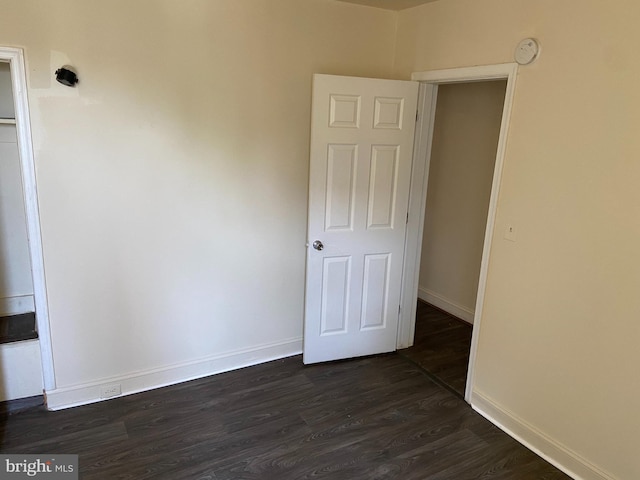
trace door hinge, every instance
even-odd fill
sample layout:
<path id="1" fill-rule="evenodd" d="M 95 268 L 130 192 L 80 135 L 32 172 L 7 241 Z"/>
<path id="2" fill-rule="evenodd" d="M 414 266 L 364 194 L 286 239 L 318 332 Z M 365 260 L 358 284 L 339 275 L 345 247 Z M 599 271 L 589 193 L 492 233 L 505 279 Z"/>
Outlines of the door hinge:
<path id="1" fill-rule="evenodd" d="M 399 305 L 398 309 L 398 313 L 400 316 L 401 312 L 401 305 Z"/>
<path id="2" fill-rule="evenodd" d="M 409 212 L 407 212 L 406 217 L 406 224 L 408 224 L 409 218 Z"/>
<path id="3" fill-rule="evenodd" d="M 416 122 L 418 122 L 419 118 L 419 112 L 420 111 L 416 110 L 416 115 L 415 119 L 416 117 Z"/>

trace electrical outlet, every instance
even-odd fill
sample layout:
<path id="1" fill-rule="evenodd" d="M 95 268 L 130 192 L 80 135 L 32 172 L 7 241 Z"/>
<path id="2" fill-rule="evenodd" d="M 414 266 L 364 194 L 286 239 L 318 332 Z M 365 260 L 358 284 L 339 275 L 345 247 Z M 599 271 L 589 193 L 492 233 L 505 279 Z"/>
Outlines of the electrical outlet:
<path id="1" fill-rule="evenodd" d="M 110 384 L 112 385 L 107 385 L 101 386 L 100 390 L 100 394 L 101 398 L 107 398 L 114 397 L 120 395 L 121 395 L 121 384 Z"/>

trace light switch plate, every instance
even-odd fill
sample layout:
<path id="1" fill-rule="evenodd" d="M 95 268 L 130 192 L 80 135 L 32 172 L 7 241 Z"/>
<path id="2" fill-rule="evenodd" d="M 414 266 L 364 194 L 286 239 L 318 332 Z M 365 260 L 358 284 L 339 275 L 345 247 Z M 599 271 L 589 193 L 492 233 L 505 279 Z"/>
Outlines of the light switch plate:
<path id="1" fill-rule="evenodd" d="M 516 241 L 516 231 L 514 226 L 512 225 L 507 225 L 506 229 L 505 230 L 504 238 L 507 240 L 514 242 Z"/>

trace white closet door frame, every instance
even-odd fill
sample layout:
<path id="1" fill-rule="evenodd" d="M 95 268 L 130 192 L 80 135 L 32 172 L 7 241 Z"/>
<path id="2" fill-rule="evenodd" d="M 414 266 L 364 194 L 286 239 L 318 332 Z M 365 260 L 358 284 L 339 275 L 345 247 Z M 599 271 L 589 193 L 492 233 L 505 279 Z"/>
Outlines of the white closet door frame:
<path id="1" fill-rule="evenodd" d="M 465 395 L 465 400 L 470 404 L 474 383 L 475 363 L 486 287 L 489 259 L 494 230 L 495 220 L 505 154 L 508 130 L 518 67 L 515 63 L 418 72 L 412 75 L 412 80 L 420 82 L 418 105 L 418 121 L 416 127 L 412 176 L 409 204 L 409 213 L 405 249 L 401 311 L 397 342 L 398 348 L 406 348 L 413 345 L 414 340 L 419 270 L 426 204 L 426 199 L 438 85 L 442 84 L 461 83 L 505 79 L 507 83 L 487 220 L 476 301 L 469 363 Z"/>
<path id="2" fill-rule="evenodd" d="M 49 320 L 42 244 L 35 173 L 35 169 L 27 94 L 26 74 L 23 49 L 7 47 L 0 47 L 0 61 L 9 63 L 10 67 L 14 101 L 18 148 L 20 158 L 30 255 L 32 268 L 35 307 L 42 364 L 44 390 L 48 391 L 56 388 L 52 347 Z"/>

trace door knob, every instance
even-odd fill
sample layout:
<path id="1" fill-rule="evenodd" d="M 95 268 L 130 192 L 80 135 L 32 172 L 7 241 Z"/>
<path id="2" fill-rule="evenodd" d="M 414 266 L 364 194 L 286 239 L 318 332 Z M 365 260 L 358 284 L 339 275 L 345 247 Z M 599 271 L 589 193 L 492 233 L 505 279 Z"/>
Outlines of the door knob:
<path id="1" fill-rule="evenodd" d="M 319 240 L 315 240 L 312 245 L 314 249 L 318 250 L 319 251 L 323 250 L 324 246 L 322 242 Z"/>

